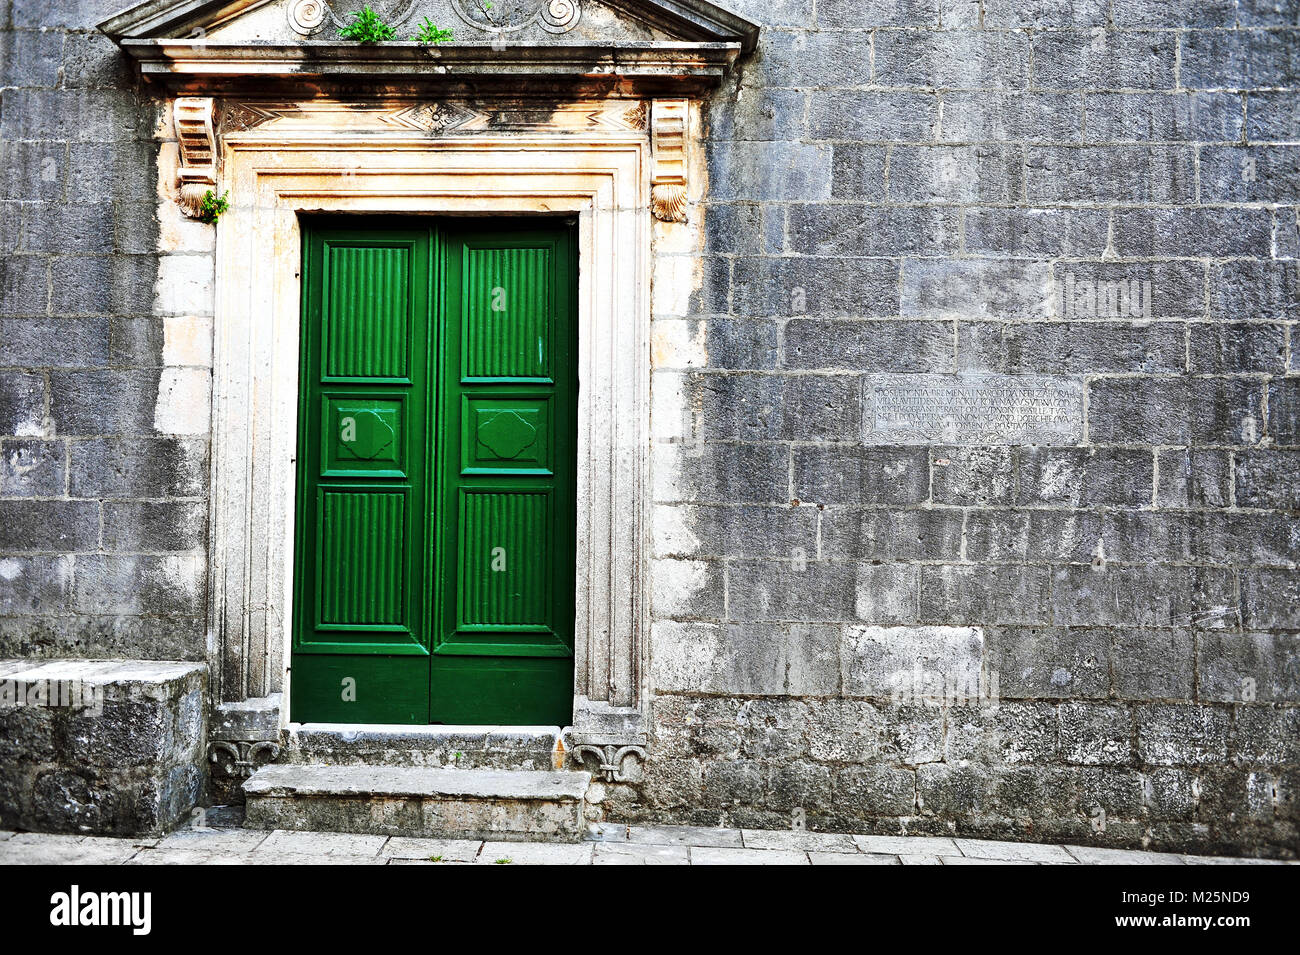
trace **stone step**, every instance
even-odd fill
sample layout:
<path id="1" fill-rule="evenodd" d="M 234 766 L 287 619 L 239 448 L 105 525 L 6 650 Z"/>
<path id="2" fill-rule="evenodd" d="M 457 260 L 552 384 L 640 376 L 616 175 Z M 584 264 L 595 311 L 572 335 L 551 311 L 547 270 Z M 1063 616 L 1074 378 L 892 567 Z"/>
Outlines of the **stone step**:
<path id="1" fill-rule="evenodd" d="M 587 772 L 515 771 L 488 769 L 445 769 L 363 765 L 277 764 L 259 768 L 243 785 L 246 798 L 246 827 L 255 828 L 512 841 L 578 841 L 584 833 L 585 794 L 592 778 Z"/>
<path id="2" fill-rule="evenodd" d="M 544 771 L 564 768 L 565 753 L 560 726 L 531 726 L 509 727 L 432 725 L 428 726 L 350 725 L 308 723 L 289 726 L 284 752 L 279 761 L 302 764 L 359 765 L 459 769 L 486 768 L 523 771 Z"/>

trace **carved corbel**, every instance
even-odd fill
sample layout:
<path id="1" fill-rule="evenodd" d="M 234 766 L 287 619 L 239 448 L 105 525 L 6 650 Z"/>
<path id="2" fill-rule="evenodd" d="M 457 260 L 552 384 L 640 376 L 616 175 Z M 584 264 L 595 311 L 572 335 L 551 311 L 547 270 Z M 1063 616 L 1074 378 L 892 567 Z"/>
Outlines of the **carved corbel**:
<path id="1" fill-rule="evenodd" d="M 654 99 L 651 112 L 651 138 L 653 163 L 652 182 L 652 213 L 659 220 L 669 222 L 685 222 L 687 197 L 687 159 L 686 152 L 689 121 L 689 101 L 685 99 Z"/>
<path id="2" fill-rule="evenodd" d="M 643 746 L 635 743 L 627 744 L 586 742 L 575 744 L 572 753 L 574 761 L 580 766 L 586 766 L 589 757 L 594 759 L 596 772 L 604 781 L 612 783 L 638 782 L 640 778 L 640 768 L 646 758 L 646 752 Z M 625 762 L 631 758 L 630 764 Z"/>
<path id="3" fill-rule="evenodd" d="M 175 100 L 173 115 L 180 156 L 178 179 L 181 209 L 191 218 L 199 218 L 203 195 L 216 188 L 216 146 L 213 119 L 213 102 L 212 98 L 182 97 Z"/>

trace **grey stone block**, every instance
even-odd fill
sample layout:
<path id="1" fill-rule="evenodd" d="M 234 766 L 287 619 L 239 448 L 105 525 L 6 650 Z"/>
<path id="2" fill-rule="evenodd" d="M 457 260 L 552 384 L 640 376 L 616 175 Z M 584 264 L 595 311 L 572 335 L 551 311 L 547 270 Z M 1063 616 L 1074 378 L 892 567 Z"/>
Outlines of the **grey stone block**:
<path id="1" fill-rule="evenodd" d="M 1049 618 L 1049 571 L 1044 567 L 978 565 L 974 566 L 926 566 L 921 569 L 920 598 L 920 620 L 929 623 L 982 625 L 1047 623 Z"/>
<path id="2" fill-rule="evenodd" d="M 731 310 L 734 315 L 752 317 L 809 315 L 831 317 L 887 317 L 899 314 L 898 263 L 890 260 L 854 258 L 778 258 L 743 257 L 734 260 Z"/>
<path id="3" fill-rule="evenodd" d="M 1096 379 L 1089 388 L 1088 428 L 1091 440 L 1104 443 L 1191 445 L 1253 445 L 1263 436 L 1262 390 L 1258 384 L 1234 379 L 1140 378 Z"/>
<path id="4" fill-rule="evenodd" d="M 97 502 L 85 501 L 30 500 L 26 501 L 0 501 L 0 551 L 15 552 L 82 552 L 96 549 L 99 541 L 99 506 Z"/>
<path id="5" fill-rule="evenodd" d="M 831 559 L 902 561 L 932 560 L 955 561 L 961 557 L 963 514 L 956 508 L 864 510 L 831 507 L 822 514 L 820 534 L 822 554 Z"/>
<path id="6" fill-rule="evenodd" d="M 58 201 L 63 199 L 68 167 L 68 144 L 64 142 L 31 141 L 0 142 L 0 197 L 29 201 Z M 6 208 L 4 216 L 19 219 L 21 215 L 20 207 Z"/>
<path id="7" fill-rule="evenodd" d="M 1192 634 L 1186 630 L 1125 630 L 1115 635 L 1113 657 L 1116 695 L 1123 699 L 1144 700 L 1166 699 L 1173 700 L 1191 700 L 1194 695 L 1194 655 Z"/>
<path id="8" fill-rule="evenodd" d="M 797 761 L 773 765 L 768 771 L 765 789 L 764 804 L 768 809 L 787 814 L 796 809 L 803 809 L 807 812 L 824 812 L 830 810 L 832 803 L 832 769 L 806 762 Z"/>
<path id="9" fill-rule="evenodd" d="M 1026 375 L 1038 374 L 1175 373 L 1184 371 L 1187 347 L 1185 326 L 1173 323 L 1075 322 L 1029 322 L 1012 324 L 962 324 L 959 333 L 959 365 L 962 371 Z"/>
<path id="10" fill-rule="evenodd" d="M 732 505 L 696 505 L 677 508 L 656 546 L 657 556 L 700 557 L 704 556 L 790 558 L 815 556 L 817 551 L 818 510 L 810 507 Z M 677 534 L 677 527 L 685 528 L 689 533 Z"/>
<path id="11" fill-rule="evenodd" d="M 1026 36 L 1018 33 L 958 31 L 935 32 L 909 31 L 883 31 L 876 34 L 873 48 L 874 78 L 875 85 L 889 87 L 929 87 L 951 89 L 1024 89 L 1027 84 L 1029 64 L 1029 44 Z"/>
<path id="12" fill-rule="evenodd" d="M 1176 39 L 1173 33 L 1143 33 L 1123 32 L 1087 33 L 1062 30 L 1039 33 L 1032 38 L 1033 64 L 1032 86 L 1047 90 L 1096 89 L 1172 89 L 1175 85 Z"/>
<path id="13" fill-rule="evenodd" d="M 270 765 L 260 768 L 244 785 L 247 800 L 246 825 L 252 828 L 477 839 L 577 842 L 582 835 L 585 794 L 592 778 L 585 772 L 514 772 L 495 770 L 443 770 L 399 767 Z M 371 811 L 376 801 L 383 807 L 379 812 Z"/>
<path id="14" fill-rule="evenodd" d="M 45 432 L 45 383 L 42 376 L 23 371 L 0 371 L 0 434 L 11 435 L 26 435 L 41 434 Z M 0 331 L 5 326 L 0 321 Z"/>
<path id="15" fill-rule="evenodd" d="M 1266 258 L 1271 257 L 1272 237 L 1271 219 L 1263 209 L 1122 209 L 1115 212 L 1113 228 L 1115 252 L 1122 257 L 1209 257 L 1252 256 Z"/>
<path id="16" fill-rule="evenodd" d="M 1029 698 L 1034 699 L 1105 698 L 1109 693 L 1111 648 L 1108 631 L 1089 628 L 1065 629 L 999 627 L 986 631 L 986 668 L 990 681 L 996 675 L 998 695 L 1003 699 Z"/>
<path id="17" fill-rule="evenodd" d="M 1300 263 L 1291 262 L 1238 260 L 1213 265 L 1210 272 L 1210 317 L 1222 320 L 1243 322 L 1300 319 Z"/>
<path id="18" fill-rule="evenodd" d="M 197 496 L 203 492 L 208 476 L 207 440 L 171 438 L 123 437 L 70 441 L 70 493 L 76 497 Z"/>
<path id="19" fill-rule="evenodd" d="M 706 503 L 764 503 L 789 502 L 789 448 L 777 445 L 705 444 L 696 446 L 661 445 L 656 447 L 652 473 L 654 477 L 654 500 L 667 502 L 680 501 Z"/>
<path id="20" fill-rule="evenodd" d="M 1082 97 L 1074 93 L 945 92 L 942 96 L 943 108 L 938 141 L 948 143 L 1003 142 L 1078 142 L 1081 138 L 1083 122 Z"/>
<path id="21" fill-rule="evenodd" d="M 796 499 L 805 502 L 830 505 L 839 504 L 893 505 L 918 503 L 927 499 L 929 492 L 928 454 L 924 448 L 797 447 L 794 451 L 794 491 Z"/>
<path id="22" fill-rule="evenodd" d="M 908 254 L 931 255 L 959 251 L 960 226 L 957 212 L 950 210 L 901 207 L 879 207 L 854 204 L 838 204 L 792 205 L 788 214 L 788 243 L 791 251 L 809 255 L 890 256 Z"/>
<path id="23" fill-rule="evenodd" d="M 760 374 L 694 375 L 687 386 L 693 406 L 700 409 L 701 433 L 706 440 L 843 440 L 856 434 L 860 425 L 859 381 L 853 376 L 795 376 Z"/>
<path id="24" fill-rule="evenodd" d="M 5 440 L 0 445 L 0 495 L 7 497 L 48 497 L 61 496 L 65 491 L 67 446 L 64 442 L 17 438 Z"/>
<path id="25" fill-rule="evenodd" d="M 858 817 L 895 816 L 910 816 L 916 813 L 916 772 L 885 765 L 845 766 L 836 771 L 834 788 L 836 809 Z"/>
<path id="26" fill-rule="evenodd" d="M 652 675 L 659 692 L 708 693 L 730 693 L 764 696 L 820 696 L 839 692 L 839 628 L 833 625 L 796 624 L 788 627 L 782 626 L 683 623 L 657 622 L 653 631 Z"/>
<path id="27" fill-rule="evenodd" d="M 1189 371 L 1203 374 L 1229 374 L 1246 372 L 1286 374 L 1286 335 L 1284 326 L 1259 324 L 1231 323 L 1208 325 L 1191 325 L 1188 330 Z"/>
<path id="28" fill-rule="evenodd" d="M 0 561 L 0 605 L 0 614 L 9 617 L 24 615 L 56 614 L 66 610 L 72 578 L 73 557 L 62 556 L 9 556 Z M 15 619 L 15 623 L 27 630 L 31 630 L 29 622 Z"/>
<path id="29" fill-rule="evenodd" d="M 784 142 L 711 141 L 705 146 L 709 171 L 710 193 L 714 199 L 809 200 L 830 198 L 831 153 L 829 147 L 802 143 Z"/>
<path id="30" fill-rule="evenodd" d="M 1055 265 L 1053 290 L 1055 302 L 1054 316 L 1069 321 L 1184 318 L 1203 318 L 1206 314 L 1206 266 L 1196 262 L 1068 262 Z"/>
<path id="31" fill-rule="evenodd" d="M 1236 25 L 1236 11 L 1237 3 L 1233 0 L 1168 0 L 1154 5 L 1144 0 L 1113 0 L 1113 20 L 1116 27 L 1121 29 L 1140 28 L 1166 28 L 1185 27 L 1197 29 L 1222 28 L 1231 28 Z"/>
<path id="32" fill-rule="evenodd" d="M 1171 449 L 1157 451 L 1158 486 L 1156 500 L 1159 507 L 1228 507 L 1231 491 L 1229 452 L 1209 449 Z"/>
<path id="33" fill-rule="evenodd" d="M 807 755 L 807 707 L 803 702 L 785 699 L 762 699 L 747 701 L 741 705 L 738 715 L 738 725 L 741 735 L 741 755 L 750 758 L 780 760 L 798 759 Z"/>
<path id="34" fill-rule="evenodd" d="M 157 372 L 103 370 L 91 371 L 53 372 L 50 377 L 51 387 L 50 417 L 59 434 L 71 436 L 91 436 L 113 434 L 148 434 L 153 432 L 159 382 Z"/>
<path id="35" fill-rule="evenodd" d="M 985 28 L 1010 29 L 1026 28 L 1043 29 L 1086 28 L 1104 27 L 1109 25 L 1110 0 L 1037 0 L 1031 3 L 1024 0 L 983 0 Z"/>
<path id="36" fill-rule="evenodd" d="M 706 114 L 708 139 L 725 142 L 762 141 L 768 142 L 798 140 L 803 138 L 806 93 L 799 90 L 766 87 L 744 87 L 735 99 L 713 100 Z M 773 156 L 779 160 L 781 153 L 777 152 Z"/>
<path id="37" fill-rule="evenodd" d="M 726 593 L 723 564 L 713 561 L 683 561 L 668 559 L 657 561 L 655 578 L 652 583 L 651 611 L 655 616 L 667 619 L 678 618 L 693 619 L 697 618 L 718 619 L 724 615 Z"/>
<path id="38" fill-rule="evenodd" d="M 45 831 L 148 836 L 166 831 L 185 816 L 201 795 L 204 728 L 202 700 L 206 669 L 200 665 L 172 663 L 156 664 L 128 660 L 108 661 L 66 660 L 46 662 L 4 661 L 4 678 L 24 689 L 37 686 L 68 687 L 49 699 L 80 702 L 81 706 L 42 705 L 21 707 L 23 715 L 6 716 L 10 755 L 3 768 L 5 787 L 14 795 L 0 804 L 0 816 L 6 825 Z"/>
<path id="39" fill-rule="evenodd" d="M 1180 84 L 1189 89 L 1249 89 L 1255 87 L 1284 87 L 1292 83 L 1296 74 L 1297 56 L 1293 31 L 1192 31 L 1181 36 Z"/>
<path id="40" fill-rule="evenodd" d="M 1268 388 L 1269 414 L 1269 435 L 1277 443 L 1283 445 L 1300 445 L 1300 379 L 1289 378 L 1270 381 Z"/>
<path id="41" fill-rule="evenodd" d="M 703 805 L 714 807 L 729 807 L 733 805 L 756 805 L 761 803 L 765 786 L 765 775 L 761 764 L 748 760 L 719 760 L 706 763 L 703 770 L 701 793 Z"/>
<path id="42" fill-rule="evenodd" d="M 1197 635 L 1198 698 L 1206 701 L 1228 703 L 1300 703 L 1300 635 L 1288 633 L 1249 632 L 1244 634 L 1211 632 Z"/>
<path id="43" fill-rule="evenodd" d="M 36 255 L 5 255 L 0 260 L 0 315 L 43 315 L 47 313 L 50 302 L 50 261 L 47 257 Z"/>
<path id="44" fill-rule="evenodd" d="M 885 92 L 846 90 L 811 92 L 809 100 L 809 136 L 816 140 L 838 140 L 864 142 L 927 142 L 932 139 L 938 116 L 938 99 L 933 93 L 907 92 Z"/>
<path id="45" fill-rule="evenodd" d="M 853 619 L 856 594 L 857 568 L 852 564 L 815 561 L 780 562 L 732 561 L 727 564 L 728 610 L 733 619 L 740 621 L 786 621 L 794 623 L 835 622 Z"/>
<path id="46" fill-rule="evenodd" d="M 1086 95 L 1084 101 L 1086 113 L 1086 141 L 1099 143 L 1169 141 L 1214 142 L 1237 142 L 1241 138 L 1244 121 L 1241 96 L 1232 93 L 1178 91 L 1173 93 L 1107 93 Z"/>
<path id="47" fill-rule="evenodd" d="M 1080 257 L 1100 256 L 1106 248 L 1110 214 L 1101 210 L 1070 210 L 991 208 L 978 208 L 966 211 L 964 222 L 964 246 L 967 252 L 990 256 L 1003 255 L 1019 258 L 1037 258 L 1061 256 Z"/>
<path id="48" fill-rule="evenodd" d="M 1105 565 L 1057 568 L 1052 575 L 1052 618 L 1057 626 L 1181 627 L 1232 628 L 1238 624 L 1232 572 L 1217 568 L 1177 566 L 1170 567 Z"/>
<path id="49" fill-rule="evenodd" d="M 949 323 L 922 321 L 877 321 L 793 319 L 784 328 L 783 364 L 787 367 L 822 371 L 836 369 L 871 372 L 942 372 L 951 370 L 953 363 L 952 329 Z"/>
<path id="50" fill-rule="evenodd" d="M 817 11 L 817 25 L 823 28 L 870 29 L 878 27 L 893 27 L 934 28 L 940 25 L 941 0 L 869 0 L 865 3 L 848 0 L 822 0 Z"/>
<path id="51" fill-rule="evenodd" d="M 1229 711 L 1225 708 L 1196 705 L 1154 704 L 1135 708 L 1139 755 L 1145 763 L 1159 765 L 1204 765 L 1226 762 L 1231 722 Z"/>
<path id="52" fill-rule="evenodd" d="M 1127 765 L 1133 760 L 1133 718 L 1129 708 L 1120 705 L 1089 702 L 1064 702 L 1059 707 L 1059 733 L 1061 756 L 1066 763 L 1078 765 Z"/>
<path id="53" fill-rule="evenodd" d="M 1010 447 L 951 447 L 935 449 L 932 455 L 932 496 L 935 504 L 978 506 L 1011 503 L 1015 484 L 1013 464 L 1014 452 Z"/>
<path id="54" fill-rule="evenodd" d="M 1034 146 L 1027 147 L 1025 161 L 1025 194 L 1030 203 L 1185 203 L 1195 199 L 1197 183 L 1194 149 L 1182 146 Z"/>
<path id="55" fill-rule="evenodd" d="M 1296 110 L 1296 97 L 1292 91 L 1252 91 L 1246 95 L 1246 139 L 1251 142 L 1268 141 L 1294 141 L 1300 138 L 1300 110 Z"/>
<path id="56" fill-rule="evenodd" d="M 132 92 L 125 90 L 46 90 L 8 89 L 3 92 L 3 112 L 0 118 L 0 138 L 7 140 L 51 140 L 106 141 L 149 138 L 160 105 L 141 105 Z"/>
<path id="57" fill-rule="evenodd" d="M 203 546 L 206 536 L 207 506 L 202 502 L 133 501 L 129 502 L 109 502 L 104 504 L 104 546 L 106 550 L 120 552 L 151 552 L 186 551 Z"/>
<path id="58" fill-rule="evenodd" d="M 787 31 L 764 29 L 760 34 L 757 56 L 740 61 L 745 80 L 750 85 L 793 86 L 798 87 L 821 86 L 829 81 L 848 86 L 868 85 L 871 78 L 870 36 L 855 25 L 846 31 L 831 29 Z M 802 6 L 802 27 L 807 26 L 808 13 Z"/>
<path id="59" fill-rule="evenodd" d="M 848 143 L 836 143 L 832 148 L 832 198 L 876 202 L 885 199 L 885 171 L 887 150 L 885 146 Z"/>
<path id="60" fill-rule="evenodd" d="M 1139 507 L 1151 502 L 1154 460 L 1150 452 L 1141 450 L 1066 448 L 1026 448 L 1018 451 L 1016 503 L 1023 505 L 1089 506 L 1103 504 Z"/>
<path id="61" fill-rule="evenodd" d="M 1300 571 L 1275 569 L 1247 569 L 1241 573 L 1241 597 L 1243 624 L 1251 629 L 1300 629 Z"/>
<path id="62" fill-rule="evenodd" d="M 895 146 L 890 152 L 888 196 L 894 202 L 949 203 L 987 203 L 1020 201 L 1023 193 L 1024 171 L 1022 152 L 1018 149 L 1001 143 L 960 146 Z"/>
<path id="63" fill-rule="evenodd" d="M 1295 183 L 1300 174 L 1300 147 L 1288 145 L 1257 145 L 1253 146 L 1219 146 L 1202 148 L 1199 152 L 1199 178 L 1202 201 L 1207 203 L 1236 202 L 1294 203 L 1300 200 L 1300 187 Z"/>
<path id="64" fill-rule="evenodd" d="M 854 616 L 856 620 L 875 625 L 909 624 L 917 622 L 917 567 L 902 565 L 872 565 L 865 564 L 857 566 L 856 595 Z"/>
<path id="65" fill-rule="evenodd" d="M 40 30 L 6 31 L 0 32 L 0 87 L 22 87 L 26 89 L 53 88 L 59 85 L 60 78 L 59 72 L 65 35 L 60 32 Z"/>
<path id="66" fill-rule="evenodd" d="M 1238 506 L 1292 509 L 1300 509 L 1300 487 L 1295 478 L 1300 468 L 1300 450 L 1258 450 L 1242 452 L 1235 455 L 1235 499 Z"/>
<path id="67" fill-rule="evenodd" d="M 1049 266 L 1041 263 L 1026 263 L 1001 260 L 935 260 L 906 260 L 903 267 L 902 315 L 942 319 L 961 318 L 1042 318 L 1049 316 L 1052 306 L 1052 283 Z"/>
<path id="68" fill-rule="evenodd" d="M 1024 763 L 1053 763 L 1058 761 L 1058 715 L 1056 704 L 1033 702 L 1025 703 L 1003 702 L 995 707 L 965 705 L 953 707 L 948 716 L 948 729 L 945 748 L 945 761 L 958 764 L 966 761 L 999 766 L 1006 766 Z"/>
<path id="69" fill-rule="evenodd" d="M 966 524 L 966 559 L 980 562 L 1060 562 L 1089 563 L 1097 555 L 1102 537 L 1102 517 L 1096 514 L 1038 510 L 1024 511 L 999 511 L 971 511 Z"/>
<path id="70" fill-rule="evenodd" d="M 114 556 L 81 555 L 77 558 L 73 591 L 73 607 L 80 612 L 104 614 L 166 614 L 201 615 L 205 609 L 206 583 L 202 559 L 191 556 L 160 556 L 148 555 Z"/>
<path id="71" fill-rule="evenodd" d="M 1231 754 L 1233 762 L 1239 765 L 1284 766 L 1300 762 L 1300 707 L 1245 706 L 1238 708 L 1231 736 Z"/>
<path id="72" fill-rule="evenodd" d="M 34 317 L 22 319 L 0 319 L 0 362 L 32 368 L 90 367 L 109 364 L 110 359 L 110 323 L 104 319 L 72 319 Z"/>
<path id="73" fill-rule="evenodd" d="M 945 626 L 858 626 L 845 631 L 842 660 L 846 694 L 863 697 L 888 698 L 900 703 L 938 706 L 958 698 L 978 697 L 984 690 L 981 677 L 983 634 L 978 628 Z"/>

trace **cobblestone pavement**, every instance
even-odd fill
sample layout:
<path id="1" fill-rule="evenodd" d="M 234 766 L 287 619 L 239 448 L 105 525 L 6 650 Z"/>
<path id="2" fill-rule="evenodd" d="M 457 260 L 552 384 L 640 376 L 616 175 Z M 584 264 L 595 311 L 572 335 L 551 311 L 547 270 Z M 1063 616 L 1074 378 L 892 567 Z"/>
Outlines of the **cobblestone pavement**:
<path id="1" fill-rule="evenodd" d="M 484 842 L 316 832 L 267 831 L 238 828 L 183 829 L 161 838 L 129 839 L 0 831 L 0 864 L 182 864 L 186 865 L 261 864 L 393 865 L 402 864 L 692 864 L 792 865 L 847 864 L 882 865 L 914 864 L 941 865 L 1034 864 L 1092 865 L 1283 864 L 1276 861 L 938 837 L 906 837 L 684 827 L 605 824 L 580 844 Z"/>

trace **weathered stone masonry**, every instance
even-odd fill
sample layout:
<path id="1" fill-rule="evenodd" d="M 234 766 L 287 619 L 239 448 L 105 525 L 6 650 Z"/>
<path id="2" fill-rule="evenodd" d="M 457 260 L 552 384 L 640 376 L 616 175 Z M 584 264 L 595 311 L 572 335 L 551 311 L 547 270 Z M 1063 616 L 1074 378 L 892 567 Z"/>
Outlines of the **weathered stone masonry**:
<path id="1" fill-rule="evenodd" d="M 651 740 L 638 783 L 607 786 L 608 817 L 774 826 L 929 832 L 1293 855 L 1300 846 L 1300 358 L 1300 4 L 1287 0 L 726 0 L 763 27 L 758 48 L 704 107 L 705 200 L 685 210 L 704 247 L 659 246 L 680 257 L 693 294 L 656 288 L 653 303 Z M 0 656 L 206 660 L 210 317 L 190 307 L 212 291 L 212 230 L 182 217 L 169 197 L 177 158 L 170 113 L 91 27 L 125 2 L 0 1 Z M 1032 417 L 1014 408 L 1015 379 L 1045 402 Z M 262 684 L 223 689 L 222 701 L 274 692 Z"/>
<path id="2" fill-rule="evenodd" d="M 614 814 L 759 826 L 786 826 L 801 808 L 812 825 L 859 830 L 974 833 L 1120 844 L 1295 849 L 1300 736 L 1298 419 L 1300 390 L 1293 340 L 1300 307 L 1297 239 L 1299 6 L 1248 2 L 819 2 L 735 5 L 764 22 L 760 50 L 711 109 L 703 284 L 687 315 L 657 316 L 656 392 L 681 396 L 655 423 L 654 737 L 644 786 L 613 807 Z M 1072 433 L 1030 443 L 961 432 L 959 444 L 876 440 L 871 384 L 881 376 L 955 373 L 1045 377 L 1084 393 Z M 911 702 L 900 691 L 919 686 L 942 697 L 945 686 L 988 701 Z"/>

